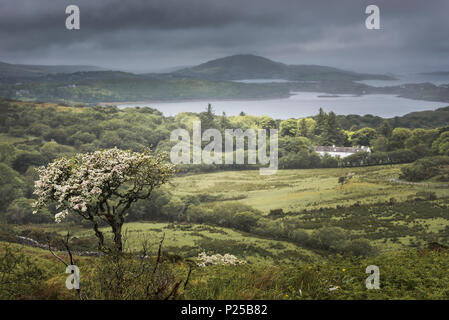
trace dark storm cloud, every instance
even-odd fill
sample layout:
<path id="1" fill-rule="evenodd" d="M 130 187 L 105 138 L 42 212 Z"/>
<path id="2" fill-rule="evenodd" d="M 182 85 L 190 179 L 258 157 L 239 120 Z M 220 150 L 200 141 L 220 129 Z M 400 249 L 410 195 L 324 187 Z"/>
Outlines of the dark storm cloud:
<path id="1" fill-rule="evenodd" d="M 133 0 L 129 1 L 47 0 L 3 0 L 0 4 L 0 61 L 57 64 L 94 64 L 123 69 L 144 70 L 198 63 L 210 59 L 236 53 L 253 53 L 290 63 L 309 63 L 324 64 L 363 70 L 388 70 L 406 68 L 425 69 L 448 66 L 449 41 L 448 37 L 449 23 L 447 17 L 449 2 L 445 0 L 436 0 L 428 2 L 418 0 L 406 1 L 391 0 L 371 1 L 342 0 L 336 1 L 262 0 Z M 368 4 L 377 4 L 381 10 L 381 30 L 375 31 L 364 29 L 364 10 Z M 65 29 L 65 7 L 70 4 L 79 5 L 81 12 L 81 30 L 69 31 Z"/>

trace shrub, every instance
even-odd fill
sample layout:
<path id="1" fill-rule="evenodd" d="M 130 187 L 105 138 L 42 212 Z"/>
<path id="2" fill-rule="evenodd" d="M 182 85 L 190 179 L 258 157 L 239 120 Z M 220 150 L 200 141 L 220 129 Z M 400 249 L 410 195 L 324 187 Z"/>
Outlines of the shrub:
<path id="1" fill-rule="evenodd" d="M 356 256 L 372 256 L 375 251 L 373 247 L 371 245 L 368 240 L 364 239 L 353 239 L 355 240 L 345 241 L 340 241 L 336 243 L 335 247 L 332 248 L 339 253 L 348 254 L 350 254 Z"/>
<path id="2" fill-rule="evenodd" d="M 257 223 L 259 218 L 255 213 L 248 211 L 244 211 L 246 212 L 237 213 L 234 217 L 234 227 L 241 230 L 249 232 L 253 226 L 257 225 Z"/>
<path id="3" fill-rule="evenodd" d="M 401 171 L 402 173 L 400 177 L 401 179 L 405 179 L 409 181 L 419 181 L 426 180 L 448 171 L 449 160 L 449 156 L 436 156 L 434 157 L 428 157 L 420 159 L 416 161 L 412 164 L 402 168 Z"/>
<path id="4" fill-rule="evenodd" d="M 290 235 L 290 239 L 296 243 L 303 245 L 307 243 L 309 239 L 309 237 L 308 233 L 301 229 L 297 229 L 293 231 L 292 231 Z"/>
<path id="5" fill-rule="evenodd" d="M 27 256 L 20 250 L 19 251 L 15 250 L 9 246 L 4 246 L 0 251 L 0 299 L 26 299 L 38 295 L 38 292 L 44 287 L 44 283 L 43 279 L 44 271 L 39 267 Z"/>
<path id="6" fill-rule="evenodd" d="M 337 242 L 346 239 L 348 233 L 344 229 L 337 227 L 323 227 L 315 231 L 314 231 L 310 239 L 311 245 L 314 247 L 325 250 L 329 250 Z"/>

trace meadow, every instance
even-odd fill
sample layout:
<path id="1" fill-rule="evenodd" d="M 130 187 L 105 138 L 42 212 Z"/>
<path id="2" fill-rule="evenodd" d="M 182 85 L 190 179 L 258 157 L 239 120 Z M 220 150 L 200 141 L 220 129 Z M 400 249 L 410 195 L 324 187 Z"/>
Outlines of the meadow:
<path id="1" fill-rule="evenodd" d="M 198 197 L 204 201 L 189 209 L 193 212 L 210 207 L 219 218 L 223 207 L 251 208 L 258 218 L 257 223 L 247 230 L 220 226 L 220 222 L 198 223 L 194 221 L 132 221 L 124 225 L 124 250 L 134 255 L 145 246 L 152 257 L 157 255 L 159 241 L 164 237 L 162 248 L 163 265 L 171 270 L 173 279 L 184 279 L 192 269 L 189 284 L 178 291 L 177 299 L 333 299 L 446 299 L 449 295 L 447 273 L 449 234 L 449 190 L 440 183 L 428 182 L 417 184 L 390 182 L 398 177 L 401 165 L 358 168 L 294 170 L 280 170 L 273 176 L 259 176 L 258 171 L 233 171 L 175 177 L 165 188 L 172 190 L 175 197 Z M 3 297 L 9 299 L 78 299 L 77 294 L 64 289 L 65 268 L 48 250 L 11 243 L 15 235 L 30 237 L 44 244 L 47 239 L 61 237 L 70 232 L 75 261 L 83 273 L 84 292 L 99 299 L 109 298 L 98 286 L 98 278 L 108 265 L 102 258 L 86 257 L 83 252 L 96 250 L 96 239 L 91 228 L 72 222 L 7 226 L 0 230 L 0 255 L 6 255 L 0 265 L 11 271 L 5 275 L 7 280 L 18 284 L 15 292 L 5 291 Z M 228 253 L 246 261 L 246 265 L 197 267 L 198 256 L 202 251 L 210 255 Z M 364 286 L 366 265 L 378 265 L 382 271 L 381 282 L 382 290 L 366 290 Z M 62 247 L 55 245 L 54 249 L 61 258 L 69 259 Z M 110 228 L 101 227 L 108 241 L 113 237 Z M 17 262 L 21 264 L 20 270 L 11 266 Z M 340 176 L 346 176 L 345 182 L 339 182 Z M 28 275 L 32 277 L 29 282 L 23 281 Z M 431 243 L 440 243 L 433 248 Z"/>
<path id="2" fill-rule="evenodd" d="M 257 170 L 224 172 L 179 176 L 162 188 L 170 189 L 173 195 L 182 199 L 195 196 L 203 200 L 197 205 L 193 205 L 186 211 L 192 215 L 172 221 L 131 221 L 124 225 L 125 245 L 128 251 L 137 251 L 147 242 L 154 251 L 164 234 L 164 248 L 165 253 L 182 258 L 196 258 L 200 252 L 225 254 L 229 253 L 252 264 L 269 265 L 284 263 L 310 262 L 323 260 L 331 253 L 355 253 L 367 256 L 414 247 L 422 247 L 431 242 L 449 243 L 449 189 L 440 183 L 428 182 L 416 184 L 402 183 L 397 179 L 402 165 L 356 168 L 292 170 L 281 170 L 274 176 L 260 176 Z M 89 249 L 95 250 L 95 238 L 92 230 L 74 223 L 17 227 L 25 235 L 24 230 L 34 229 L 64 235 L 69 231 L 74 239 L 81 240 L 91 244 Z M 235 225 L 230 226 L 223 220 L 228 213 L 227 208 L 234 210 L 252 210 L 258 220 L 250 227 Z M 205 210 L 215 217 L 202 221 L 199 214 Z M 112 231 L 104 226 L 102 230 L 108 240 L 112 238 Z M 346 177 L 344 184 L 339 182 L 341 175 Z M 357 241 L 366 241 L 365 247 Z"/>
<path id="3" fill-rule="evenodd" d="M 160 240 L 164 235 L 163 250 L 167 253 L 173 255 L 192 258 L 204 251 L 223 254 L 230 253 L 252 264 L 272 264 L 282 261 L 286 262 L 303 261 L 314 261 L 319 260 L 319 256 L 310 250 L 304 249 L 286 241 L 281 241 L 259 237 L 227 228 L 195 224 L 181 224 L 154 222 L 131 222 L 124 225 L 125 247 L 129 251 L 136 251 L 141 249 L 144 243 L 148 243 L 151 251 L 156 252 Z M 72 235 L 79 238 L 93 237 L 93 231 L 81 229 Z M 106 237 L 112 238 L 112 232 L 107 228 L 101 228 Z M 61 235 L 66 234 L 66 230 L 57 229 Z M 225 247 L 226 252 L 222 252 Z"/>
<path id="4" fill-rule="evenodd" d="M 276 174 L 269 176 L 261 176 L 257 170 L 224 172 L 190 175 L 175 178 L 171 183 L 174 194 L 179 195 L 205 194 L 217 197 L 217 202 L 229 199 L 252 207 L 261 211 L 266 214 L 271 210 L 278 209 L 285 211 L 298 211 L 306 209 L 318 209 L 324 207 L 349 206 L 357 202 L 363 204 L 385 202 L 394 197 L 397 201 L 404 201 L 419 191 L 434 192 L 440 197 L 449 197 L 449 188 L 441 188 L 437 183 L 408 184 L 394 183 L 391 179 L 398 179 L 402 165 L 366 167 L 292 170 L 279 170 Z M 339 177 L 347 177 L 347 182 L 343 184 L 339 183 Z"/>

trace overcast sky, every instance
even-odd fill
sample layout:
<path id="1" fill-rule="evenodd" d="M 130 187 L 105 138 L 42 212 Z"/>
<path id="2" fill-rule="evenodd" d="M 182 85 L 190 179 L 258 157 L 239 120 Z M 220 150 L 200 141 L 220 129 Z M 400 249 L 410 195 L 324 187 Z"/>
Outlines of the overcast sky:
<path id="1" fill-rule="evenodd" d="M 274 60 L 292 64 L 313 64 L 328 65 L 358 71 L 381 72 L 412 72 L 442 70 L 449 71 L 449 0 L 409 0 L 405 1 L 393 0 L 327 0 L 145 0 L 107 0 L 0 0 L 0 61 L 15 63 L 54 64 L 88 64 L 123 70 L 142 71 L 158 70 L 171 67 L 192 65 L 232 54 L 249 53 L 264 56 Z M 381 15 L 381 30 L 366 30 L 365 25 L 365 7 L 370 4 L 379 5 Z M 81 13 L 81 29 L 69 31 L 65 27 L 65 7 L 71 4 L 79 5 Z"/>

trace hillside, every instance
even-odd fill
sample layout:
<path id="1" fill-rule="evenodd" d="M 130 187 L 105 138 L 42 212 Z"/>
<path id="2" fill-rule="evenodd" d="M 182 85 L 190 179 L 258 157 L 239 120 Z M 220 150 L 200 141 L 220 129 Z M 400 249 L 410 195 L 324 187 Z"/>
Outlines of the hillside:
<path id="1" fill-rule="evenodd" d="M 433 111 L 429 110 L 418 112 L 414 112 L 407 114 L 402 117 L 390 119 L 393 125 L 402 126 L 410 128 L 430 128 L 434 127 L 445 126 L 449 124 L 449 105 L 448 107 L 440 108 Z"/>
<path id="2" fill-rule="evenodd" d="M 342 127 L 347 130 L 351 128 L 361 128 L 365 127 L 376 128 L 386 119 L 392 127 L 401 127 L 413 129 L 418 128 L 434 128 L 446 126 L 449 122 L 449 106 L 433 110 L 428 110 L 409 113 L 405 115 L 387 119 L 378 116 L 368 115 L 361 116 L 352 114 L 350 115 L 338 115 L 337 117 Z"/>
<path id="3" fill-rule="evenodd" d="M 259 99 L 289 97 L 289 87 L 282 84 L 249 84 L 232 82 L 182 78 L 172 78 L 162 75 L 153 74 L 144 76 L 131 73 L 112 71 L 92 71 L 90 72 L 78 72 L 70 74 L 49 74 L 21 83 L 11 82 L 0 85 L 0 96 L 9 99 L 21 99 L 27 101 L 40 101 L 74 103 L 91 103 L 128 101 L 210 99 Z"/>
<path id="4" fill-rule="evenodd" d="M 273 61 L 263 57 L 252 55 L 235 55 L 214 60 L 192 67 L 183 69 L 171 74 L 181 77 L 197 78 L 215 80 L 231 80 L 254 79 L 283 79 L 295 81 L 300 80 L 351 80 L 374 79 L 391 79 L 391 77 L 384 75 L 377 75 L 363 74 L 347 71 L 325 66 L 313 65 L 289 65 Z"/>
<path id="5" fill-rule="evenodd" d="M 105 69 L 100 67 L 84 65 L 38 65 L 16 64 L 11 64 L 3 62 L 0 62 L 0 80 L 8 78 L 14 78 L 18 79 L 23 78 L 29 78 L 38 77 L 42 76 L 46 74 L 67 73 L 71 73 L 83 71 L 100 71 Z"/>
<path id="6" fill-rule="evenodd" d="M 230 300 L 237 299 L 254 300 L 266 299 L 289 300 L 296 299 L 305 300 L 315 299 L 338 300 L 418 299 L 447 299 L 447 292 L 449 253 L 444 247 L 438 248 L 429 245 L 426 249 L 410 249 L 362 259 L 352 259 L 348 257 L 340 257 L 323 262 L 268 265 L 248 264 L 232 266 L 209 266 L 202 268 L 195 268 L 191 275 L 191 280 L 186 288 L 181 286 L 181 294 L 186 299 L 221 299 Z M 0 274 L 6 281 L 0 283 L 0 299 L 23 299 L 78 300 L 76 290 L 67 290 L 64 285 L 66 274 L 60 271 L 62 264 L 46 250 L 18 245 L 0 241 L 0 251 L 1 257 L 8 255 L 19 261 L 19 267 L 9 269 L 11 259 L 0 259 L 0 264 L 6 268 L 1 269 Z M 83 291 L 89 298 L 106 299 L 95 289 L 98 282 L 96 276 L 105 265 L 104 261 L 97 258 L 74 255 L 74 259 L 81 270 L 86 271 L 81 279 Z M 381 266 L 381 290 L 366 290 L 365 285 L 366 273 L 363 272 L 368 264 Z M 188 267 L 186 259 L 165 264 L 180 274 L 187 273 Z M 329 291 L 331 285 L 338 286 L 339 290 Z M 67 254 L 58 253 L 64 259 L 68 259 Z"/>

